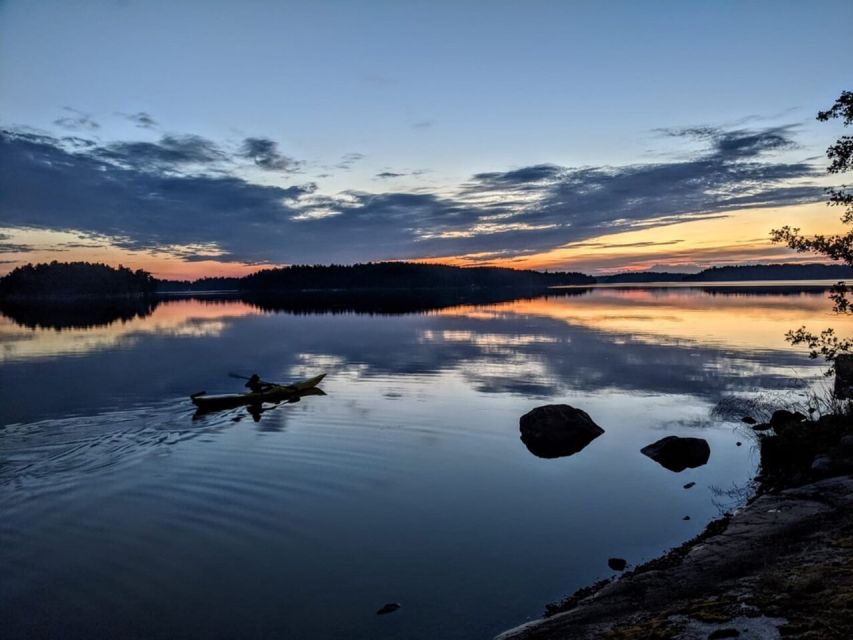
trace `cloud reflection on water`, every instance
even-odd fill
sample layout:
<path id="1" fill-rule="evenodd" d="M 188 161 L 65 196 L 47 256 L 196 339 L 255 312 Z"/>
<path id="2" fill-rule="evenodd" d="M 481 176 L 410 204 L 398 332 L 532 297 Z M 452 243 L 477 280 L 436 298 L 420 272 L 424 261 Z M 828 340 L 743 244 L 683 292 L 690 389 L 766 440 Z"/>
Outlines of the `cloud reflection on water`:
<path id="1" fill-rule="evenodd" d="M 619 390 L 645 394 L 688 394 L 712 400 L 734 390 L 788 389 L 820 375 L 816 366 L 784 341 L 784 331 L 805 324 L 820 327 L 840 319 L 830 317 L 823 292 L 757 294 L 740 291 L 723 295 L 698 289 L 646 290 L 596 289 L 568 297 L 554 296 L 479 305 L 449 307 L 434 312 L 393 315 L 269 313 L 245 301 L 174 300 L 162 302 L 149 314 L 86 329 L 27 328 L 0 316 L 0 375 L 9 398 L 19 398 L 1 411 L 2 423 L 31 419 L 71 410 L 100 409 L 126 402 L 141 403 L 185 395 L 201 389 L 218 390 L 228 386 L 227 371 L 257 370 L 270 378 L 354 371 L 358 378 L 457 373 L 477 391 L 548 398 L 571 391 Z M 56 390 L 48 400 L 36 398 L 45 384 Z"/>

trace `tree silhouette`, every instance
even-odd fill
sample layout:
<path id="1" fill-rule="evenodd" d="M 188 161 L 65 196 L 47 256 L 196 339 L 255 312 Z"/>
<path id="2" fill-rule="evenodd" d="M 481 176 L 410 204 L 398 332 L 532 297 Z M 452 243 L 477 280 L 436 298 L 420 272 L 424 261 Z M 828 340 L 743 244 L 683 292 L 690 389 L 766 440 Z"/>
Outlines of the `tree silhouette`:
<path id="1" fill-rule="evenodd" d="M 785 227 L 771 231 L 771 240 L 785 244 L 799 252 L 814 252 L 853 266 L 853 229 L 842 235 L 817 235 L 810 237 L 800 235 L 800 228 Z M 785 335 L 793 345 L 804 344 L 808 346 L 812 359 L 821 355 L 832 364 L 839 353 L 849 352 L 853 346 L 853 339 L 839 337 L 831 327 L 816 334 L 802 327 Z M 826 154 L 830 161 L 827 171 L 831 174 L 839 174 L 853 170 L 853 136 L 844 135 L 828 148 Z M 822 122 L 840 117 L 845 127 L 853 125 L 853 92 L 844 90 L 829 110 L 818 112 L 817 119 Z M 844 185 L 828 189 L 828 205 L 841 206 L 844 210 L 841 219 L 843 223 L 853 225 L 853 192 Z M 830 295 L 836 313 L 846 314 L 852 312 L 850 298 L 851 288 L 842 281 L 834 286 Z"/>
<path id="2" fill-rule="evenodd" d="M 116 268 L 100 263 L 76 262 L 64 263 L 54 262 L 34 265 L 30 264 L 16 268 L 0 280 L 0 298 L 29 297 L 100 296 L 122 296 L 147 295 L 154 292 L 156 282 L 150 274 L 140 269 L 134 271 L 120 265 Z"/>

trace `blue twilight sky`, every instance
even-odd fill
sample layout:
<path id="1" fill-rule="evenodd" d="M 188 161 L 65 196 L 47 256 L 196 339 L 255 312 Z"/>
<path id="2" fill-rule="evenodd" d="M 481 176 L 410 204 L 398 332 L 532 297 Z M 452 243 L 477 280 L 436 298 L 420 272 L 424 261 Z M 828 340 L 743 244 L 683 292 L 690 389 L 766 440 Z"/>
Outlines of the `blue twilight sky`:
<path id="1" fill-rule="evenodd" d="M 814 122 L 814 113 L 853 85 L 853 1 L 784 2 L 420 2 L 30 1 L 0 1 L 0 123 L 6 131 L 0 199 L 0 237 L 27 254 L 25 230 L 71 231 L 129 251 L 166 249 L 175 259 L 262 263 L 480 255 L 492 259 L 533 255 L 611 232 L 631 231 L 651 220 L 691 219 L 751 207 L 779 207 L 819 201 L 823 151 L 840 128 Z M 625 191 L 621 200 L 590 200 L 590 190 Z M 753 170 L 726 183 L 731 164 Z M 51 202 L 39 183 L 61 185 Z M 688 187 L 710 173 L 718 176 L 700 189 Z M 202 223 L 228 232 L 191 232 Z M 61 178 L 44 169 L 73 165 Z M 239 221 L 255 229 L 232 236 Z M 176 211 L 193 218 L 175 226 Z M 658 188 L 683 180 L 675 193 Z M 539 167 L 537 175 L 511 173 Z M 84 194 L 72 186 L 92 183 Z M 162 207 L 176 198 L 174 212 Z M 641 171 L 658 166 L 667 173 Z M 125 192 L 109 191 L 116 182 Z"/>

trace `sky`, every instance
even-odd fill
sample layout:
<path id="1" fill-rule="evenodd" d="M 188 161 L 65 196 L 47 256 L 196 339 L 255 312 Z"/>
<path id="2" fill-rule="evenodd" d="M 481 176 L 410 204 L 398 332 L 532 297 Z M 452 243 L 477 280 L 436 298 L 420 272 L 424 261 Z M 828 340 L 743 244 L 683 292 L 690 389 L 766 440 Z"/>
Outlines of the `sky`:
<path id="1" fill-rule="evenodd" d="M 644 269 L 694 271 L 710 265 L 810 260 L 769 242 L 770 229 L 789 223 L 815 233 L 840 231 L 839 212 L 825 206 L 827 185 L 825 149 L 842 133 L 840 122 L 816 123 L 815 114 L 853 86 L 853 3 L 846 1 L 785 2 L 450 1 L 404 2 L 133 1 L 0 1 L 0 275 L 25 262 L 86 259 L 141 268 L 167 278 L 246 274 L 263 266 L 409 260 L 600 273 Z"/>

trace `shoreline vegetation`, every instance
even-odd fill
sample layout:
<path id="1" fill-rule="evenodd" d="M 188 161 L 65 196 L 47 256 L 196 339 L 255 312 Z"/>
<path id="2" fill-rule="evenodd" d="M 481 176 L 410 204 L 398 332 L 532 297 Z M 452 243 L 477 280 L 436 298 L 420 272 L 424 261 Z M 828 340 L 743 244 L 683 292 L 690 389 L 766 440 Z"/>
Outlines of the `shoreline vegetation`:
<path id="1" fill-rule="evenodd" d="M 560 287 L 579 287 L 611 284 L 748 282 L 753 281 L 808 281 L 853 279 L 853 268 L 845 265 L 813 264 L 790 264 L 713 267 L 694 274 L 667 272 L 641 272 L 594 276 L 576 272 L 545 272 L 492 267 L 457 267 L 445 265 L 399 262 L 384 262 L 349 265 L 309 266 L 303 265 L 261 270 L 241 278 L 213 277 L 189 281 L 161 280 L 144 271 L 85 262 L 62 263 L 55 262 L 18 267 L 0 279 L 0 300 L 34 300 L 52 302 L 70 299 L 153 297 L 160 295 L 216 293 L 236 293 L 272 296 L 276 294 L 398 291 L 402 292 L 468 290 L 492 291 L 507 290 L 534 292 Z"/>

